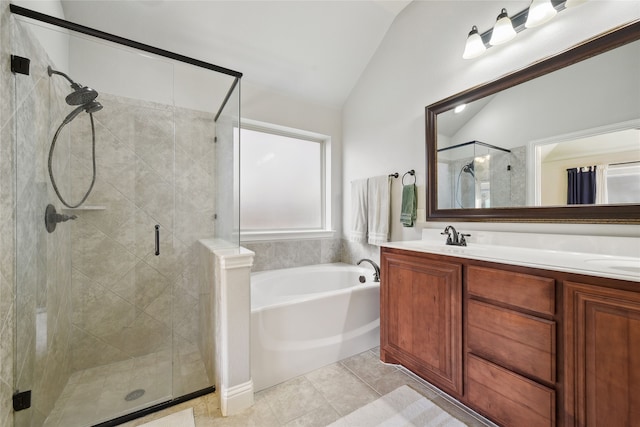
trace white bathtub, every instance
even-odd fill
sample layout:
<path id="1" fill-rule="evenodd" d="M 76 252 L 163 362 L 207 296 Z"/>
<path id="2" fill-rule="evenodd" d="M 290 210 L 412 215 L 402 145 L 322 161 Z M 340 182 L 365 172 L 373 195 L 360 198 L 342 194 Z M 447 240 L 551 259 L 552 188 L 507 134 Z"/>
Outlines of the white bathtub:
<path id="1" fill-rule="evenodd" d="M 373 281 L 373 270 L 347 264 L 335 263 L 253 273 L 251 277 L 251 368 L 254 390 L 258 391 L 364 351 L 379 345 L 379 283 Z M 359 280 L 360 275 L 365 275 L 366 281 L 363 285 Z"/>

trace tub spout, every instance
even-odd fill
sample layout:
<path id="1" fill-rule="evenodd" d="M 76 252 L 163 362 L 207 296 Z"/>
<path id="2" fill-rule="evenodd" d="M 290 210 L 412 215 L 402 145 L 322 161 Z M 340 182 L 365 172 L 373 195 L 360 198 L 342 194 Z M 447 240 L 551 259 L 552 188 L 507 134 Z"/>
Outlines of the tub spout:
<path id="1" fill-rule="evenodd" d="M 372 265 L 375 270 L 374 277 L 374 282 L 379 282 L 380 280 L 380 269 L 378 265 L 375 262 L 370 259 L 362 259 L 356 263 L 359 265 L 364 261 L 368 262 Z"/>

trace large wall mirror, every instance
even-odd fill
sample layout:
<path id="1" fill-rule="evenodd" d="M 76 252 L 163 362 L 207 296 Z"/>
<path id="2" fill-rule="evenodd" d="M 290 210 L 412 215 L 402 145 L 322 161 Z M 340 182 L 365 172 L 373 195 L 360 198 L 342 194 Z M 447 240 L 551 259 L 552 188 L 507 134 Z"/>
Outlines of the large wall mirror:
<path id="1" fill-rule="evenodd" d="M 516 72 L 458 94 L 426 107 L 427 199 L 427 220 L 458 221 L 527 221 L 640 223 L 640 21 L 635 21 Z"/>

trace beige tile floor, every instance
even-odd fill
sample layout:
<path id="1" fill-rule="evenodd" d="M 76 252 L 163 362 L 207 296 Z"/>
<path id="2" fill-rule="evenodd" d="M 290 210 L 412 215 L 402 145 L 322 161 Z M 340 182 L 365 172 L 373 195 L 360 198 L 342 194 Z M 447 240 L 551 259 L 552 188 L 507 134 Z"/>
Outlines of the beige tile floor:
<path id="1" fill-rule="evenodd" d="M 123 427 L 134 427 L 147 422 L 190 407 L 194 408 L 196 427 L 210 427 L 214 426 L 231 427 L 235 426 L 276 427 L 291 426 L 322 427 L 367 404 L 403 385 L 408 385 L 436 403 L 442 408 L 471 427 L 493 427 L 493 424 L 474 413 L 465 409 L 457 402 L 403 368 L 393 365 L 382 364 L 379 360 L 379 349 L 373 349 L 319 369 L 257 393 L 253 407 L 238 415 L 222 418 L 216 394 L 210 394 L 124 424 Z"/>

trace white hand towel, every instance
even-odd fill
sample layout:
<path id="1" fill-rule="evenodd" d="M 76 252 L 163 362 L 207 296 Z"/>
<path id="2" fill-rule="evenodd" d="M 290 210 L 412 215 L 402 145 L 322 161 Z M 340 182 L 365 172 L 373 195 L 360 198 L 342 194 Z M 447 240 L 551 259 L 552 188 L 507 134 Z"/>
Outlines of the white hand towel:
<path id="1" fill-rule="evenodd" d="M 608 164 L 600 164 L 596 166 L 596 197 L 595 204 L 608 204 L 608 193 L 607 184 Z"/>
<path id="2" fill-rule="evenodd" d="M 368 198 L 367 193 L 368 183 L 368 179 L 359 179 L 351 182 L 351 200 L 352 206 L 351 210 L 352 218 L 351 222 L 352 226 L 351 232 L 349 238 L 350 241 L 361 243 L 365 243 L 367 239 L 367 214 L 368 210 L 367 205 Z"/>
<path id="3" fill-rule="evenodd" d="M 368 179 L 368 243 L 372 245 L 381 245 L 389 240 L 390 220 L 390 185 L 391 179 L 388 175 L 384 175 Z"/>

